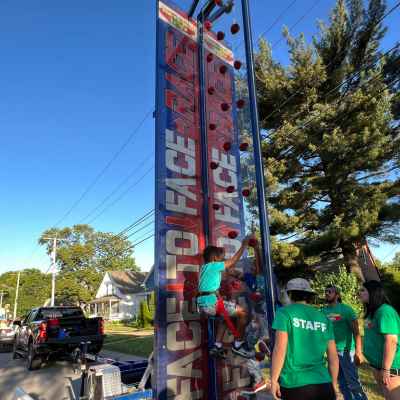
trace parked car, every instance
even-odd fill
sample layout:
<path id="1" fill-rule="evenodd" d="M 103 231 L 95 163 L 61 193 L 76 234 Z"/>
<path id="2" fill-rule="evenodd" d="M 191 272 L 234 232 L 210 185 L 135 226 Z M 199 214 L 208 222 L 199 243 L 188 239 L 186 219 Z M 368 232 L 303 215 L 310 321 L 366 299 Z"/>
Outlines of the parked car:
<path id="1" fill-rule="evenodd" d="M 89 353 L 97 354 L 102 348 L 104 337 L 104 324 L 102 318 L 86 318 L 83 313 L 80 307 L 72 307 L 42 307 L 33 309 L 22 321 L 14 321 L 17 326 L 13 351 L 13 357 L 16 358 L 20 356 L 26 357 L 26 364 L 28 369 L 32 370 L 40 368 L 42 362 L 51 356 L 58 357 L 64 357 L 67 355 L 72 355 L 81 346 L 83 342 L 87 342 Z"/>
<path id="2" fill-rule="evenodd" d="M 0 348 L 12 348 L 14 342 L 15 334 L 14 326 L 11 320 L 0 320 Z"/>

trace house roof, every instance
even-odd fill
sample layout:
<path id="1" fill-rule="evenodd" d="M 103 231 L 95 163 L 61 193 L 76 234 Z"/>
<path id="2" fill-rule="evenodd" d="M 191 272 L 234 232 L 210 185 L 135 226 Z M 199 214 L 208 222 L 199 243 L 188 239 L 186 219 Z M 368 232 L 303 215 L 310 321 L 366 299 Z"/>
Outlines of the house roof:
<path id="1" fill-rule="evenodd" d="M 154 268 L 155 266 L 154 263 L 150 270 L 146 275 L 145 280 L 144 278 L 143 284 L 147 290 L 153 291 L 155 286 L 154 277 Z"/>
<path id="2" fill-rule="evenodd" d="M 121 292 L 126 293 L 137 293 L 145 291 L 143 284 L 147 274 L 141 272 L 135 271 L 109 271 L 108 274 L 115 287 L 117 287 Z"/>

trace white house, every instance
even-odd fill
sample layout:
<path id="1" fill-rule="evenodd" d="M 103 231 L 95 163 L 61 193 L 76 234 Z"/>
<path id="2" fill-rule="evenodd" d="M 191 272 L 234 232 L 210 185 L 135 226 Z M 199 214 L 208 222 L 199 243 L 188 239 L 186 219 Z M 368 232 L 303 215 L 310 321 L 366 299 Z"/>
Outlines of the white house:
<path id="1" fill-rule="evenodd" d="M 101 316 L 106 319 L 111 320 L 125 320 L 134 318 L 138 316 L 140 304 L 143 300 L 148 299 L 152 290 L 146 287 L 145 282 L 148 274 L 134 271 L 111 271 L 106 272 L 96 294 L 96 298 L 89 303 L 89 311 L 91 316 Z"/>

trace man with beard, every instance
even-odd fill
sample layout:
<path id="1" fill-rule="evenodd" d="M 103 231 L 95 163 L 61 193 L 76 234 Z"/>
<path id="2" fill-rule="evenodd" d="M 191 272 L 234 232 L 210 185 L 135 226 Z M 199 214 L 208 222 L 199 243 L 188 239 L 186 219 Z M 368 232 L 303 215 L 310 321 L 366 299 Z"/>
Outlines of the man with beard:
<path id="1" fill-rule="evenodd" d="M 353 309 L 348 305 L 342 303 L 339 290 L 336 286 L 330 284 L 325 290 L 326 306 L 322 308 L 322 312 L 332 321 L 336 345 L 339 358 L 339 386 L 345 400 L 367 400 L 367 396 L 364 392 L 360 382 L 356 366 L 362 362 L 362 345 L 357 316 Z"/>

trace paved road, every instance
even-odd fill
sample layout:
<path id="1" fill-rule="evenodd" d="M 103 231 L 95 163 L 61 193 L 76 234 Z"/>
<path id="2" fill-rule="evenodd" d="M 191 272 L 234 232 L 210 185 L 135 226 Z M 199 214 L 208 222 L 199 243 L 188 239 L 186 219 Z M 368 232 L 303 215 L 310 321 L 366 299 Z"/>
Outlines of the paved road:
<path id="1" fill-rule="evenodd" d="M 79 392 L 79 376 L 73 373 L 70 363 L 66 362 L 53 362 L 43 366 L 39 371 L 28 371 L 25 367 L 25 360 L 20 359 L 16 360 L 12 360 L 12 353 L 0 353 L 0 400 L 13 400 L 14 391 L 18 387 L 23 388 L 34 400 L 71 400 L 77 398 L 75 394 Z"/>
<path id="2" fill-rule="evenodd" d="M 35 371 L 27 371 L 24 359 L 12 360 L 12 353 L 6 353 L 0 352 L 0 400 L 13 400 L 14 391 L 17 387 L 21 388 L 35 400 L 69 400 L 78 399 L 79 390 L 80 386 L 79 375 L 74 374 L 70 363 L 66 361 L 51 362 L 47 365 L 43 365 L 42 369 Z M 105 351 L 102 356 L 117 359 L 122 361 L 126 360 L 139 359 L 138 357 L 125 355 L 118 353 Z"/>

